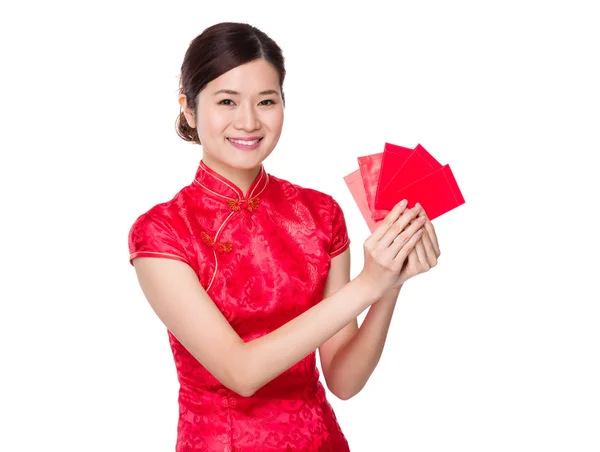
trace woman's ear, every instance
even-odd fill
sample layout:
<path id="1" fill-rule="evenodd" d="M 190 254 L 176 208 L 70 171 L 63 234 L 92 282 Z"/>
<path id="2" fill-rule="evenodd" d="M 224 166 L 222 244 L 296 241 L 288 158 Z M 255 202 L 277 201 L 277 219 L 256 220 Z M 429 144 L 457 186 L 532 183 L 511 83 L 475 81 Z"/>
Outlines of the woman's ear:
<path id="1" fill-rule="evenodd" d="M 195 128 L 196 128 L 195 116 L 194 115 L 193 111 L 188 107 L 187 102 L 187 98 L 185 94 L 181 94 L 178 99 L 178 101 L 181 107 L 187 122 L 190 127 Z"/>

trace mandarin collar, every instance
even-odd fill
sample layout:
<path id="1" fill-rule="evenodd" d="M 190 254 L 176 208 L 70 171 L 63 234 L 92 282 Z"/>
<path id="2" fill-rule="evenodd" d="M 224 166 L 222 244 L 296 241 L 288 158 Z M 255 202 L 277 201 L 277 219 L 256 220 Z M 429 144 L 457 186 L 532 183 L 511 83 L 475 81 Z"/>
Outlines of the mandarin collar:
<path id="1" fill-rule="evenodd" d="M 225 200 L 230 200 L 245 201 L 257 198 L 264 192 L 268 185 L 270 177 L 266 172 L 262 163 L 259 172 L 245 195 L 239 187 L 229 180 L 210 168 L 201 160 L 195 176 L 194 182 L 209 193 Z"/>

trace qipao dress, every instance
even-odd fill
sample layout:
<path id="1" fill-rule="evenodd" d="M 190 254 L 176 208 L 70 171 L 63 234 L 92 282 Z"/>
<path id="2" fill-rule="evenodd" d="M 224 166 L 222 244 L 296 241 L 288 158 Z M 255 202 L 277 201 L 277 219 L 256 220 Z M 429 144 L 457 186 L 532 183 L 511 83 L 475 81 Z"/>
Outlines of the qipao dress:
<path id="1" fill-rule="evenodd" d="M 239 336 L 247 342 L 270 333 L 321 301 L 331 260 L 348 248 L 350 243 L 342 210 L 332 196 L 296 185 L 268 174 L 262 166 L 246 195 L 235 185 L 200 161 L 194 180 L 169 201 L 154 206 L 135 221 L 129 233 L 130 262 L 139 257 L 176 259 L 189 265 L 196 273 L 202 286 Z M 247 398 L 225 387 L 204 368 L 167 329 L 180 387 L 176 452 L 209 451 L 247 452 L 258 451 L 347 452 L 349 448 L 320 381 L 315 351 Z"/>

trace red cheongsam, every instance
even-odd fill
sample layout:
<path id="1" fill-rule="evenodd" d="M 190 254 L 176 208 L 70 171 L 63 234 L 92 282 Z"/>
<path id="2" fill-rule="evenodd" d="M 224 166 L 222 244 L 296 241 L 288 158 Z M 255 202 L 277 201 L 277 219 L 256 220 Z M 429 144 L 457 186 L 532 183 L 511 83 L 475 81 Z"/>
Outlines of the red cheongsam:
<path id="1" fill-rule="evenodd" d="M 301 187 L 268 174 L 262 166 L 245 197 L 240 189 L 201 161 L 193 182 L 178 192 L 172 200 L 153 207 L 136 220 L 129 234 L 130 261 L 138 257 L 157 257 L 175 259 L 188 264 L 196 273 L 202 286 L 239 336 L 247 342 L 272 332 L 322 300 L 331 259 L 348 248 L 349 240 L 342 210 L 331 196 L 315 190 Z M 300 452 L 321 451 L 342 452 L 350 450 L 320 381 L 314 352 L 260 389 L 250 397 L 244 397 L 225 387 L 204 368 L 168 330 L 179 383 L 179 415 L 176 452 L 209 451 L 229 452 L 296 451 Z"/>

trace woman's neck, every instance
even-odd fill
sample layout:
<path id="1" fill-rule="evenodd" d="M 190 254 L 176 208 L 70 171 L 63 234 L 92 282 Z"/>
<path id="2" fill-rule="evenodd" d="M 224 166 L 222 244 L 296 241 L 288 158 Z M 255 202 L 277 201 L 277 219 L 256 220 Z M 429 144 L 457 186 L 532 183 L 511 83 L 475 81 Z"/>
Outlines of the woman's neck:
<path id="1" fill-rule="evenodd" d="M 204 164 L 230 182 L 235 185 L 246 195 L 252 184 L 260 172 L 261 168 L 260 166 L 249 169 L 243 169 L 233 168 L 217 160 L 212 158 L 205 153 L 202 158 Z"/>

